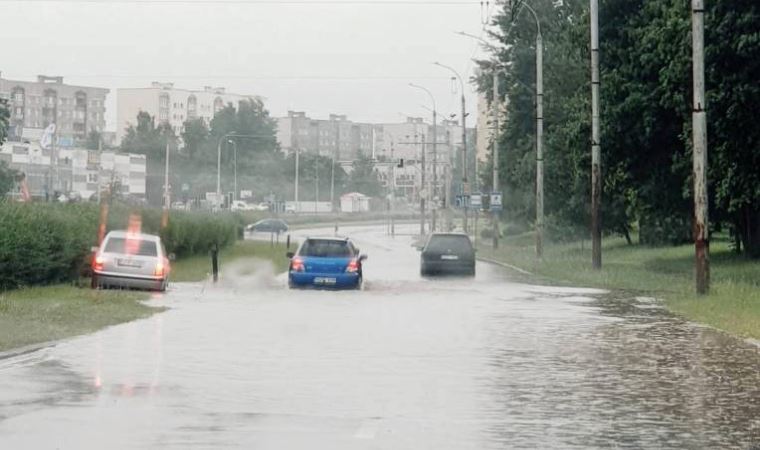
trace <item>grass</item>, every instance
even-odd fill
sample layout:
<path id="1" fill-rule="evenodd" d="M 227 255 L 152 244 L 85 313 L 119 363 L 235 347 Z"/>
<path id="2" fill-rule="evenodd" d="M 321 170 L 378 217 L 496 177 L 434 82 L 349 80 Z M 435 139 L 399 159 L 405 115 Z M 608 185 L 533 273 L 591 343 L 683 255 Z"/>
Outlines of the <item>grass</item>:
<path id="1" fill-rule="evenodd" d="M 141 301 L 149 298 L 149 294 L 138 292 L 94 290 L 66 285 L 28 288 L 0 293 L 0 352 L 6 350 L 93 332 L 105 327 L 146 317 L 163 310 L 146 305 Z"/>
<path id="2" fill-rule="evenodd" d="M 760 261 L 749 260 L 732 252 L 727 239 L 719 236 L 711 242 L 711 294 L 703 297 L 694 294 L 693 245 L 655 248 L 628 244 L 621 238 L 608 238 L 603 241 L 603 271 L 594 271 L 591 267 L 590 241 L 565 244 L 549 244 L 545 246 L 543 263 L 536 262 L 532 233 L 504 239 L 496 253 L 489 246 L 490 240 L 481 243 L 478 255 L 509 263 L 534 273 L 536 277 L 557 282 L 616 290 L 627 290 L 661 298 L 672 311 L 688 319 L 715 327 L 739 336 L 760 339 Z"/>
<path id="3" fill-rule="evenodd" d="M 232 246 L 224 249 L 220 252 L 219 259 L 220 270 L 224 270 L 225 264 L 233 261 L 246 258 L 256 258 L 271 261 L 275 266 L 277 272 L 286 271 L 288 264 L 288 260 L 285 255 L 287 251 L 285 244 L 281 243 L 272 245 L 269 241 L 238 241 Z M 173 263 L 171 277 L 171 281 L 178 282 L 201 281 L 207 278 L 211 273 L 211 255 L 201 255 L 182 259 Z"/>

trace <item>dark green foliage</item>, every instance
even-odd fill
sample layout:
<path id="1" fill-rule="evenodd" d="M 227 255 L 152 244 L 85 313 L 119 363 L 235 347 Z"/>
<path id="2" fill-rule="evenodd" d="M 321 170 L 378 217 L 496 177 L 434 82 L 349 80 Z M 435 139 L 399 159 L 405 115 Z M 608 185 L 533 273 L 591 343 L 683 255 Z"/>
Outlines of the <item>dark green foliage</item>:
<path id="1" fill-rule="evenodd" d="M 364 156 L 360 156 L 360 158 L 353 163 L 353 169 L 349 175 L 346 186 L 347 191 L 356 192 L 372 197 L 378 197 L 383 195 L 383 187 L 379 179 L 377 172 L 374 170 L 372 161 L 368 158 Z"/>
<path id="2" fill-rule="evenodd" d="M 691 24 L 689 3 L 682 0 L 600 0 L 600 30 L 603 193 L 603 225 L 606 232 L 629 236 L 638 223 L 640 242 L 648 244 L 674 244 L 691 241 L 692 203 L 691 180 L 691 99 L 692 95 Z M 710 211 L 713 230 L 726 222 L 739 237 L 746 253 L 760 257 L 760 127 L 753 126 L 760 97 L 760 3 L 753 0 L 730 2 L 707 2 L 706 27 L 706 59 Z M 547 0 L 531 2 L 541 21 L 545 51 L 545 198 L 547 223 L 564 236 L 575 233 L 587 235 L 590 218 L 590 72 L 588 0 L 565 0 L 559 7 Z M 526 10 L 515 16 L 508 9 L 494 19 L 506 49 L 495 55 L 500 64 L 511 66 L 501 79 L 501 93 L 509 99 L 508 120 L 503 126 L 499 147 L 502 178 L 507 196 L 507 217 L 530 224 L 534 220 L 535 140 L 535 23 Z M 490 61 L 482 61 L 483 75 L 477 80 L 481 90 L 491 97 Z"/>
<path id="3" fill-rule="evenodd" d="M 75 279 L 86 262 L 92 246 L 96 244 L 99 213 L 99 206 L 92 204 L 22 204 L 0 203 L 0 264 L 0 290 L 36 285 L 56 283 Z M 181 257 L 208 252 L 213 244 L 223 247 L 236 241 L 238 225 L 236 218 L 231 215 L 212 215 L 200 213 L 173 212 L 170 218 L 170 225 L 160 233 L 167 249 Z M 120 204 L 115 204 L 110 208 L 108 230 L 128 229 L 130 215 L 135 214 L 141 218 L 143 233 L 159 234 L 161 215 L 161 210 L 134 208 Z"/>
<path id="4" fill-rule="evenodd" d="M 2 207 L 2 199 L 6 193 L 10 192 L 13 187 L 15 183 L 15 179 L 17 174 L 15 170 L 9 168 L 5 161 L 0 161 L 0 207 Z"/>
<path id="5" fill-rule="evenodd" d="M 0 145 L 2 145 L 7 137 L 8 122 L 10 115 L 9 109 L 7 104 L 7 100 L 3 99 L 0 99 Z"/>

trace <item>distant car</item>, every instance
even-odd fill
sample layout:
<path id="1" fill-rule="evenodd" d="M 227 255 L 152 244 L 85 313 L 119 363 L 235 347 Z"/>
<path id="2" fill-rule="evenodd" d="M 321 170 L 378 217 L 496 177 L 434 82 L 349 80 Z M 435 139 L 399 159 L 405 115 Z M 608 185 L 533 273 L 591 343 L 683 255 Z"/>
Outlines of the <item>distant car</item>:
<path id="1" fill-rule="evenodd" d="M 366 255 L 361 255 L 358 249 L 349 238 L 306 238 L 296 252 L 286 254 L 290 259 L 290 265 L 288 275 L 288 283 L 290 288 L 308 287 L 346 288 L 361 289 L 363 282 L 363 262 L 367 259 Z"/>
<path id="2" fill-rule="evenodd" d="M 247 204 L 246 202 L 237 200 L 238 201 L 233 201 L 231 205 L 231 210 L 234 211 L 250 211 L 255 210 L 254 206 L 252 205 Z"/>
<path id="3" fill-rule="evenodd" d="M 113 231 L 108 233 L 101 245 L 94 254 L 92 265 L 92 288 L 107 288 L 111 287 L 143 289 L 165 291 L 168 284 L 170 269 L 169 257 L 166 252 L 159 236 L 121 231 Z"/>
<path id="4" fill-rule="evenodd" d="M 178 210 L 183 210 L 187 209 L 187 205 L 184 202 L 178 201 L 171 203 L 171 209 Z"/>
<path id="5" fill-rule="evenodd" d="M 289 228 L 286 222 L 280 219 L 264 219 L 257 222 L 246 227 L 246 231 L 257 232 L 282 233 L 286 232 Z"/>
<path id="6" fill-rule="evenodd" d="M 265 202 L 262 202 L 252 206 L 253 210 L 258 211 L 269 211 L 270 207 L 269 203 Z"/>
<path id="7" fill-rule="evenodd" d="M 443 274 L 458 274 L 475 276 L 475 252 L 471 240 L 467 235 L 459 233 L 433 233 L 428 238 L 421 250 L 421 258 L 420 275 L 425 276 Z"/>
<path id="8" fill-rule="evenodd" d="M 286 204 L 284 210 L 285 213 L 294 214 L 297 212 L 297 209 L 295 205 L 293 204 Z"/>

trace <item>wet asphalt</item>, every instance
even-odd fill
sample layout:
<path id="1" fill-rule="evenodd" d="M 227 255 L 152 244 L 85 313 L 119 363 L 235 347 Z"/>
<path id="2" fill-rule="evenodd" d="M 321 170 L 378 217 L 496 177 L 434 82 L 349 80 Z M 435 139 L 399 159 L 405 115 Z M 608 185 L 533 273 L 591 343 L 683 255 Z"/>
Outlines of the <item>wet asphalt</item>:
<path id="1" fill-rule="evenodd" d="M 477 278 L 420 279 L 417 252 L 410 244 L 415 227 L 398 227 L 399 235 L 391 239 L 380 226 L 343 228 L 370 257 L 366 263 L 364 291 L 291 291 L 266 262 L 246 261 L 224 266 L 221 284 L 176 283 L 166 295 L 155 294 L 149 303 L 171 308 L 168 312 L 73 339 L 33 353 L 0 360 L 0 449 L 371 449 L 625 448 L 759 448 L 760 422 L 760 353 L 757 347 L 713 330 L 684 322 L 666 312 L 656 300 L 631 294 L 519 284 L 503 268 L 479 263 Z"/>

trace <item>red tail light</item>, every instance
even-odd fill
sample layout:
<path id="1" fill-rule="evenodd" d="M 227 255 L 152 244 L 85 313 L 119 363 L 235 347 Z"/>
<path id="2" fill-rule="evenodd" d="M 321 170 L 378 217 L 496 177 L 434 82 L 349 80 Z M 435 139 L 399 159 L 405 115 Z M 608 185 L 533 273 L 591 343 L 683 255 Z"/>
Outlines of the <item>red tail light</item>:
<path id="1" fill-rule="evenodd" d="M 360 265 L 358 260 L 356 259 L 352 259 L 349 263 L 346 269 L 346 272 L 350 273 L 354 273 L 359 271 Z"/>
<path id="2" fill-rule="evenodd" d="M 105 262 L 105 258 L 99 255 L 94 258 L 92 266 L 92 269 L 96 271 L 102 271 Z"/>
<path id="3" fill-rule="evenodd" d="M 170 267 L 168 261 L 165 258 L 163 263 L 160 262 L 156 264 L 154 271 L 154 276 L 162 277 L 168 274 L 170 269 Z"/>
<path id="4" fill-rule="evenodd" d="M 300 272 L 304 272 L 305 268 L 304 269 L 304 264 L 302 259 L 298 257 L 294 257 L 291 261 L 290 268 L 291 271 Z"/>

